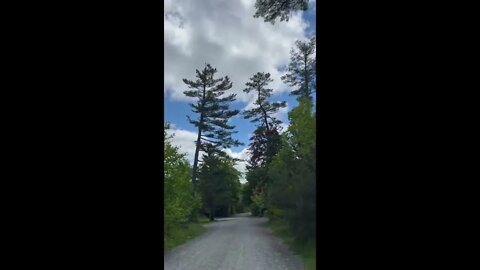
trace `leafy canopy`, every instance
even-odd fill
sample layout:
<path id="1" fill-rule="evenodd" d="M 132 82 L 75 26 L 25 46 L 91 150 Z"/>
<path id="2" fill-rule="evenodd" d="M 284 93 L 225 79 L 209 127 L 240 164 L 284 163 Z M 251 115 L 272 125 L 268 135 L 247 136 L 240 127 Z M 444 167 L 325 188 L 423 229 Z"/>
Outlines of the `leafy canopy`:
<path id="1" fill-rule="evenodd" d="M 167 238 L 173 227 L 187 222 L 194 210 L 194 204 L 191 203 L 191 196 L 190 198 L 192 187 L 190 182 L 191 176 L 191 168 L 184 154 L 179 151 L 178 147 L 173 146 L 170 141 L 173 135 L 167 137 L 167 131 L 169 128 L 169 124 L 165 124 L 164 127 L 164 205 L 164 233 Z"/>

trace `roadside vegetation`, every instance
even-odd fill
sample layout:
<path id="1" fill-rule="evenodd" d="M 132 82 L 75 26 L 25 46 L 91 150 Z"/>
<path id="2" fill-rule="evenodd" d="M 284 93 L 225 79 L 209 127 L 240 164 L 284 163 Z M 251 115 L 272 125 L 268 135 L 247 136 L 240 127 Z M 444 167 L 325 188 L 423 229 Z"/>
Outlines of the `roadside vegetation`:
<path id="1" fill-rule="evenodd" d="M 200 185 L 192 185 L 191 179 L 192 175 L 192 168 L 185 157 L 185 154 L 180 152 L 178 147 L 172 146 L 171 141 L 174 135 L 168 135 L 169 123 L 164 125 L 164 245 L 165 250 L 169 250 L 190 240 L 206 232 L 205 224 L 211 222 L 215 216 L 228 216 L 244 209 L 240 204 L 240 190 L 239 173 L 233 166 L 233 160 L 210 153 L 210 157 L 206 158 L 206 164 L 202 164 L 199 180 Z"/>
<path id="2" fill-rule="evenodd" d="M 166 251 L 167 251 L 192 239 L 204 233 L 207 229 L 199 223 L 187 223 L 175 228 L 170 229 L 169 234 L 167 239 L 166 237 L 164 246 Z"/>
<path id="3" fill-rule="evenodd" d="M 165 178 L 164 187 L 164 244 L 166 249 L 170 249 L 203 233 L 206 229 L 201 225 L 218 217 L 226 217 L 236 213 L 251 212 L 253 216 L 269 216 L 269 225 L 274 235 L 278 236 L 298 254 L 303 258 L 307 269 L 315 269 L 316 261 L 315 252 L 316 230 L 316 109 L 314 99 L 316 88 L 316 37 L 312 35 L 310 39 L 296 42 L 290 53 L 290 62 L 281 80 L 291 87 L 290 95 L 295 96 L 299 104 L 288 112 L 289 125 L 287 125 L 275 117 L 280 109 L 287 106 L 285 101 L 272 102 L 270 99 L 274 90 L 268 87 L 273 80 L 267 71 L 252 71 L 253 75 L 245 85 L 244 92 L 253 93 L 256 99 L 253 107 L 242 112 L 230 109 L 229 105 L 236 101 L 236 95 L 231 93 L 233 83 L 228 76 L 216 77 L 217 70 L 209 64 L 198 70 L 194 79 L 182 79 L 188 89 L 183 93 L 195 102 L 191 103 L 192 111 L 197 117 L 187 119 L 196 129 L 195 157 L 192 166 L 178 148 L 171 144 L 172 135 L 167 135 L 168 123 L 164 125 L 165 144 L 164 161 Z M 240 141 L 234 139 L 235 127 L 229 123 L 229 119 L 239 114 L 256 125 L 248 147 L 250 157 L 247 161 L 246 184 L 240 184 L 241 174 L 234 167 L 239 160 L 231 157 L 224 151 L 230 147 L 243 145 Z M 308 1 L 283 1 L 257 0 L 255 17 L 262 17 L 266 22 L 287 21 L 292 12 L 308 9 Z"/>
<path id="4" fill-rule="evenodd" d="M 288 226 L 287 222 L 280 220 L 270 220 L 267 224 L 271 231 L 273 235 L 281 239 L 294 253 L 294 254 L 299 255 L 302 259 L 306 270 L 312 270 L 316 269 L 316 250 L 315 239 L 309 240 L 308 242 L 301 244 L 295 242 L 295 238 Z"/>
<path id="5" fill-rule="evenodd" d="M 307 269 L 314 269 L 316 262 L 315 254 L 316 228 L 316 111 L 312 95 L 316 87 L 315 49 L 317 44 L 313 36 L 308 42 L 296 42 L 296 47 L 291 52 L 291 60 L 286 74 L 281 78 L 294 89 L 290 94 L 297 97 L 298 105 L 288 113 L 289 125 L 286 130 L 281 130 L 279 122 L 263 108 L 270 108 L 268 101 L 268 93 L 262 97 L 257 101 L 259 117 L 253 119 L 258 121 L 257 129 L 252 137 L 249 149 L 251 154 L 246 178 L 248 182 L 242 190 L 242 198 L 254 216 L 268 216 L 274 234 L 284 239 L 286 244 L 303 258 Z M 260 94 L 268 81 L 264 79 L 264 83 L 256 86 Z M 246 112 L 245 118 L 251 115 Z"/>

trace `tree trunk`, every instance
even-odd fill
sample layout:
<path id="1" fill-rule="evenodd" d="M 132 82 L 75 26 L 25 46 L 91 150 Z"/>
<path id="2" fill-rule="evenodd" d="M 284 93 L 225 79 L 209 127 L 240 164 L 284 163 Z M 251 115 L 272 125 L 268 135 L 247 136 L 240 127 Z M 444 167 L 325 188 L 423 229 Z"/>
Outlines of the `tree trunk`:
<path id="1" fill-rule="evenodd" d="M 195 154 L 194 159 L 193 169 L 192 176 L 192 183 L 193 187 L 192 192 L 192 197 L 194 196 L 196 180 L 197 178 L 198 158 L 200 149 L 201 139 L 202 127 L 204 119 L 203 120 L 204 116 L 203 112 L 201 112 L 198 130 L 198 134 L 197 138 Z M 204 84 L 203 89 L 203 96 L 202 105 L 201 109 L 203 110 L 205 103 L 206 87 Z"/>
<path id="2" fill-rule="evenodd" d="M 260 99 L 260 87 L 256 90 L 258 90 L 258 98 L 257 100 L 259 104 L 259 106 L 261 109 L 263 113 L 264 118 L 264 122 L 266 126 L 267 132 L 269 132 L 269 127 L 267 117 L 267 113 L 261 104 Z"/>
<path id="3" fill-rule="evenodd" d="M 198 159 L 200 147 L 201 139 L 201 129 L 199 126 L 197 140 L 196 144 L 196 148 L 195 152 L 193 168 L 192 177 L 192 183 L 194 186 L 196 181 L 197 175 Z M 200 119 L 200 126 L 202 125 L 203 119 Z"/>

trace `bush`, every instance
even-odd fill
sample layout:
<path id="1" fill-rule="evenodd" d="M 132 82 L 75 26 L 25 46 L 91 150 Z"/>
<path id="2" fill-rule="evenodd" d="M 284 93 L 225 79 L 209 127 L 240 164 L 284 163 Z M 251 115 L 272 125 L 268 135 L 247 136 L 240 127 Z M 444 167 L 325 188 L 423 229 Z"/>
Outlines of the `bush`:
<path id="1" fill-rule="evenodd" d="M 277 219 L 286 221 L 297 243 L 305 243 L 309 240 L 315 239 L 316 215 L 316 180 L 315 173 L 316 175 L 315 117 L 312 113 L 312 102 L 307 99 L 301 99 L 299 106 L 294 109 L 289 113 L 290 125 L 288 131 L 282 135 L 282 145 L 281 149 L 274 158 L 269 167 L 268 174 L 270 179 L 268 193 L 268 201 L 271 212 L 271 216 Z"/>
<path id="2" fill-rule="evenodd" d="M 198 206 L 199 197 L 192 199 L 192 192 L 193 188 L 191 182 L 191 168 L 185 157 L 185 154 L 180 153 L 178 148 L 171 145 L 169 141 L 170 137 L 167 136 L 166 131 L 169 127 L 166 124 L 164 132 L 165 138 L 164 147 L 164 231 L 164 236 L 169 237 L 175 227 L 188 223 Z"/>

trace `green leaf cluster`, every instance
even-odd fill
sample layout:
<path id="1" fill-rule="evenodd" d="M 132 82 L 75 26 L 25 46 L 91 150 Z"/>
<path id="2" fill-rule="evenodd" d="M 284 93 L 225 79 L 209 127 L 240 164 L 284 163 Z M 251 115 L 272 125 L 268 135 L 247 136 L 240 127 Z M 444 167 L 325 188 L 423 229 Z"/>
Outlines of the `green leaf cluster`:
<path id="1" fill-rule="evenodd" d="M 199 179 L 199 190 L 201 194 L 203 209 L 209 214 L 210 220 L 213 220 L 216 215 L 228 216 L 234 213 L 240 199 L 240 172 L 234 168 L 235 164 L 233 160 L 227 157 L 220 155 L 212 149 L 203 155 L 203 162 L 200 168 Z"/>
<path id="2" fill-rule="evenodd" d="M 180 153 L 178 148 L 172 145 L 170 140 L 173 136 L 167 136 L 167 129 L 169 129 L 169 125 L 167 123 L 164 127 L 165 142 L 164 140 L 164 225 L 164 235 L 167 239 L 171 234 L 174 227 L 187 223 L 198 205 L 199 198 L 194 198 L 192 202 L 191 168 L 184 154 Z"/>
<path id="3" fill-rule="evenodd" d="M 281 218 L 286 220 L 294 236 L 296 241 L 300 242 L 310 240 L 314 241 L 315 237 L 316 219 L 316 124 L 312 101 L 307 98 L 301 98 L 298 107 L 294 108 L 289 114 L 290 125 L 287 132 L 282 135 L 282 147 L 280 151 L 274 158 L 269 168 L 268 173 L 271 180 L 268 191 L 269 211 L 273 214 L 273 218 Z"/>

